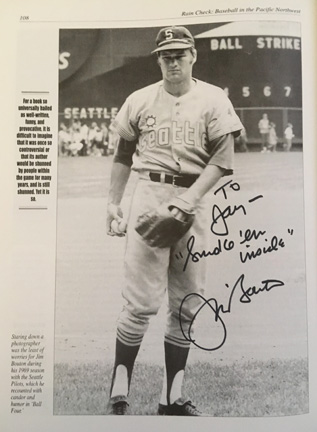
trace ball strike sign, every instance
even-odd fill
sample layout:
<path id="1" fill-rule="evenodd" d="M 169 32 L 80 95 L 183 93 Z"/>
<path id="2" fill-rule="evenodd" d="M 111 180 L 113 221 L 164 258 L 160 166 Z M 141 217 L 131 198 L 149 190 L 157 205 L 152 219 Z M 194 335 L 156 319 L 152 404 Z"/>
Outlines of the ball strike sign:
<path id="1" fill-rule="evenodd" d="M 255 38 L 245 37 L 244 38 L 238 37 L 210 38 L 210 47 L 211 51 L 224 50 L 236 50 L 273 49 L 296 50 L 301 50 L 301 42 L 300 38 L 286 37 L 274 37 L 270 36 L 262 37 L 263 36 Z"/>

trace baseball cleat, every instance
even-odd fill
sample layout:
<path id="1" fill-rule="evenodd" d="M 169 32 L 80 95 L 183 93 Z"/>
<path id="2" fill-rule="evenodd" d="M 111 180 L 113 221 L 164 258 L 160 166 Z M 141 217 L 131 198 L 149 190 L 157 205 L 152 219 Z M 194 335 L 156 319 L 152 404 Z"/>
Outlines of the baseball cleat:
<path id="1" fill-rule="evenodd" d="M 128 409 L 129 405 L 127 401 L 127 397 L 125 396 L 116 396 L 111 398 L 110 399 L 108 405 L 108 410 L 107 414 L 110 415 L 127 415 L 128 413 Z"/>
<path id="2" fill-rule="evenodd" d="M 181 416 L 211 416 L 208 414 L 203 413 L 196 408 L 190 400 L 185 401 L 185 403 L 183 399 L 179 399 L 170 405 L 165 405 L 159 404 L 158 411 L 158 415 Z"/>

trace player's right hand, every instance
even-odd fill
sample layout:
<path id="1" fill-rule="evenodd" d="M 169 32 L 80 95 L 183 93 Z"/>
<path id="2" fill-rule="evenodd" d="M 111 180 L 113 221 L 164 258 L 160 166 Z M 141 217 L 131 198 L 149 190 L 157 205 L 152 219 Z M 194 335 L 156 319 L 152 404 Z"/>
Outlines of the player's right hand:
<path id="1" fill-rule="evenodd" d="M 107 235 L 114 236 L 119 236 L 121 237 L 125 235 L 125 224 L 123 220 L 123 213 L 121 208 L 117 205 L 110 203 L 108 203 L 107 210 L 107 216 L 106 223 Z"/>

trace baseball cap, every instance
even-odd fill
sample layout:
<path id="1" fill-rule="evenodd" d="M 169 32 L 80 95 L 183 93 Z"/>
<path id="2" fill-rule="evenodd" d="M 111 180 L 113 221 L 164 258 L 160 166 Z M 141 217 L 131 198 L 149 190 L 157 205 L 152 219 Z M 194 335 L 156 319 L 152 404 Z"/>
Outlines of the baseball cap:
<path id="1" fill-rule="evenodd" d="M 193 36 L 187 28 L 180 26 L 169 26 L 171 27 L 166 27 L 160 30 L 156 38 L 156 44 L 158 48 L 157 48 L 151 52 L 153 53 L 165 50 L 185 49 L 190 48 L 195 46 L 195 42 Z"/>

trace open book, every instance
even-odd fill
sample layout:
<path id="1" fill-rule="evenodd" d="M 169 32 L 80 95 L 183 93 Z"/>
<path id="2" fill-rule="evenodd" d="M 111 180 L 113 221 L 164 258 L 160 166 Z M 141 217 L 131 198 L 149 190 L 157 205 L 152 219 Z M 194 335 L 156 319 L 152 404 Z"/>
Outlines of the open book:
<path id="1" fill-rule="evenodd" d="M 0 431 L 48 431 L 125 430 L 201 429 L 221 431 L 264 430 L 313 432 L 317 430 L 316 391 L 316 125 L 316 67 L 315 2 L 307 0 L 265 5 L 251 1 L 150 3 L 140 1 L 122 2 L 71 2 L 63 3 L 17 2 L 0 7 L 5 76 L 1 89 L 3 144 L 1 175 L 4 188 L 1 233 L 2 342 Z M 202 417 L 188 421 L 187 416 Z M 119 420 L 117 414 L 128 414 Z"/>

